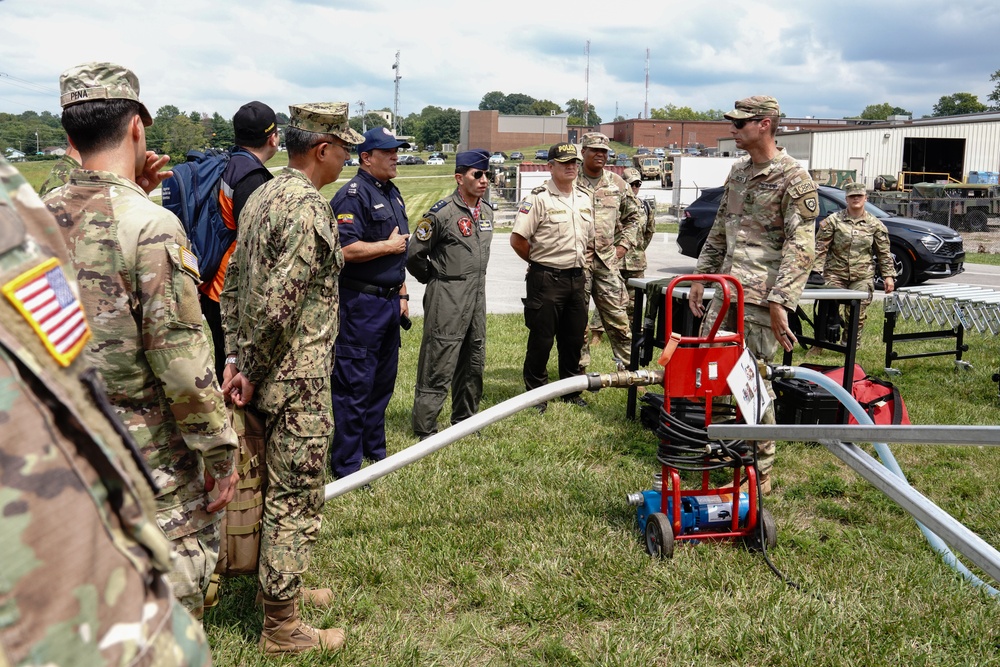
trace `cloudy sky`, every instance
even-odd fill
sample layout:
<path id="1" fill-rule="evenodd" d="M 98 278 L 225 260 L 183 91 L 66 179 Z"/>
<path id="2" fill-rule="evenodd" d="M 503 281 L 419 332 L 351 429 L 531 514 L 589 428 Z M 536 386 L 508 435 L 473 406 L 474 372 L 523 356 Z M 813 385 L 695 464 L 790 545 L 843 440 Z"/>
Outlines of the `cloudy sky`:
<path id="1" fill-rule="evenodd" d="M 474 110 L 487 91 L 519 92 L 560 103 L 587 96 L 585 44 L 590 41 L 589 99 L 603 120 L 640 115 L 645 105 L 645 51 L 650 50 L 649 107 L 671 104 L 699 109 L 730 108 L 735 99 L 754 94 L 775 94 L 787 116 L 841 117 L 858 114 L 868 104 L 887 102 L 923 116 L 944 95 L 968 91 L 984 102 L 994 87 L 989 76 L 999 68 L 1000 5 L 994 0 L 935 1 L 895 0 L 777 2 L 705 0 L 618 3 L 587 0 L 465 0 L 169 0 L 0 0 L 0 112 L 58 111 L 58 74 L 70 65 L 93 60 L 111 60 L 130 66 L 140 78 L 142 99 L 151 111 L 170 103 L 184 111 L 215 112 L 230 117 L 243 102 L 258 98 L 280 111 L 297 102 L 348 101 L 355 113 L 360 100 L 369 108 L 392 107 L 395 52 L 401 55 L 400 111 L 404 116 L 430 105 Z"/>

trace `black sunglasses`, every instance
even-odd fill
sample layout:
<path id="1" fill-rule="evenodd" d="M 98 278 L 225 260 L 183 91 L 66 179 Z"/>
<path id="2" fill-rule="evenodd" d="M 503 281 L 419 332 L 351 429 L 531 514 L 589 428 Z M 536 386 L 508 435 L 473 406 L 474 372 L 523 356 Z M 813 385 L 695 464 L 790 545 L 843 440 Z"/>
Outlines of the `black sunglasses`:
<path id="1" fill-rule="evenodd" d="M 482 178 L 487 172 L 482 170 L 476 170 L 471 172 L 470 173 L 474 180 L 478 180 Z"/>
<path id="2" fill-rule="evenodd" d="M 737 119 L 731 120 L 732 125 L 737 129 L 743 129 L 747 123 L 756 122 L 760 122 L 763 118 L 751 118 L 747 119 Z"/>

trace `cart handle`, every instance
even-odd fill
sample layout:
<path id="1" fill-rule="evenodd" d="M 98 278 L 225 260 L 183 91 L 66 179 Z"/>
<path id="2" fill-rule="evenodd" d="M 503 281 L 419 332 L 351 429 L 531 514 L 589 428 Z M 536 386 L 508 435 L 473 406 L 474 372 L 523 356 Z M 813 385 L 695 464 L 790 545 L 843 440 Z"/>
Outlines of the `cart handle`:
<path id="1" fill-rule="evenodd" d="M 722 305 L 715 321 L 713 322 L 707 337 L 682 337 L 679 343 L 737 343 L 742 345 L 744 337 L 744 318 L 743 289 L 741 284 L 734 276 L 722 274 L 693 274 L 677 276 L 669 283 L 665 294 L 666 316 L 666 332 L 673 332 L 673 308 L 671 307 L 674 288 L 681 283 L 700 282 L 710 282 L 717 283 L 722 292 Z M 728 312 L 732 300 L 730 290 L 730 284 L 735 289 L 737 314 L 736 321 L 737 333 L 715 337 Z"/>

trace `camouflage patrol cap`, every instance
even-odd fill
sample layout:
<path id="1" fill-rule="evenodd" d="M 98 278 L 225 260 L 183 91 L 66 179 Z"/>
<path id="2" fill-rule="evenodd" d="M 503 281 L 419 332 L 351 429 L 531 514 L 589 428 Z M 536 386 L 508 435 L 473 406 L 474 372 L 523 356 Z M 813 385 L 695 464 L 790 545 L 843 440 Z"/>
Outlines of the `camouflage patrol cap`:
<path id="1" fill-rule="evenodd" d="M 723 115 L 727 120 L 738 120 L 766 116 L 780 116 L 779 104 L 775 98 L 768 96 L 753 96 L 736 101 L 734 110 Z"/>
<path id="2" fill-rule="evenodd" d="M 575 144 L 567 142 L 560 142 L 550 147 L 548 154 L 548 160 L 559 162 L 581 161 L 580 154 Z"/>
<path id="3" fill-rule="evenodd" d="M 310 132 L 333 135 L 352 145 L 356 145 L 364 142 L 364 137 L 349 127 L 348 120 L 348 104 L 344 102 L 330 102 L 328 103 L 308 103 L 289 106 L 290 118 L 288 127 Z"/>
<path id="4" fill-rule="evenodd" d="M 862 195 L 866 194 L 866 185 L 862 182 L 853 182 L 846 185 L 844 189 L 847 196 L 858 195 Z"/>
<path id="5" fill-rule="evenodd" d="M 623 171 L 622 177 L 627 183 L 632 184 L 636 182 L 642 183 L 642 178 L 638 170 L 634 168 L 628 168 Z"/>
<path id="6" fill-rule="evenodd" d="M 582 148 L 591 148 L 601 150 L 610 150 L 610 142 L 607 136 L 598 132 L 590 133 L 584 134 L 582 140 Z"/>
<path id="7" fill-rule="evenodd" d="M 62 108 L 85 102 L 106 99 L 126 99 L 136 101 L 140 106 L 140 115 L 145 126 L 153 125 L 153 119 L 138 97 L 140 87 L 136 75 L 130 70 L 118 64 L 107 62 L 91 62 L 82 64 L 64 71 L 60 77 L 60 103 Z"/>

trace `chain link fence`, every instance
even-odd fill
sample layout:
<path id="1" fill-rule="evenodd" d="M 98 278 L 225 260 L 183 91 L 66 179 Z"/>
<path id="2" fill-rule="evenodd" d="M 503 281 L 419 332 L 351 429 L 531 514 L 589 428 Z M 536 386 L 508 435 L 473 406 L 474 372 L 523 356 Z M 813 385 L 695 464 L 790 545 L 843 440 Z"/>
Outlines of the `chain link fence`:
<path id="1" fill-rule="evenodd" d="M 962 233 L 967 252 L 1000 253 L 1000 189 L 996 186 L 985 186 L 968 184 L 956 185 L 918 184 L 909 192 L 890 191 L 869 193 L 868 200 L 876 206 L 896 216 L 912 218 L 938 223 Z"/>

